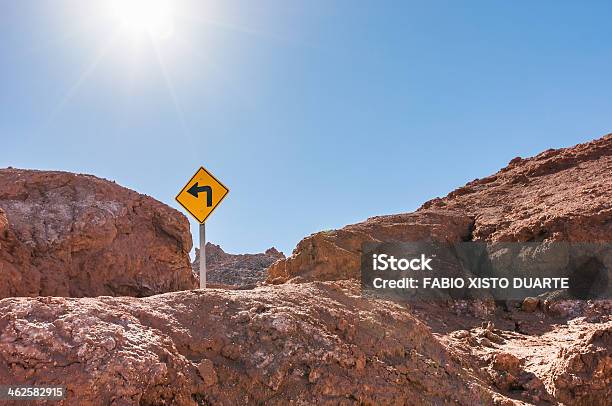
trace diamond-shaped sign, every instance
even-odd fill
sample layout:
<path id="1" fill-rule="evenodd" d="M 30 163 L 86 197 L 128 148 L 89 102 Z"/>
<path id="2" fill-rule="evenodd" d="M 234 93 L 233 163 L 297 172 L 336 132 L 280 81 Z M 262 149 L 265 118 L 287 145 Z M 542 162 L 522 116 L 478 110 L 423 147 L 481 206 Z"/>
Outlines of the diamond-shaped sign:
<path id="1" fill-rule="evenodd" d="M 200 167 L 193 177 L 186 184 L 176 197 L 177 202 L 182 206 L 200 223 L 204 223 L 205 221 L 228 193 L 229 189 L 226 187 L 209 172 L 204 167 Z"/>

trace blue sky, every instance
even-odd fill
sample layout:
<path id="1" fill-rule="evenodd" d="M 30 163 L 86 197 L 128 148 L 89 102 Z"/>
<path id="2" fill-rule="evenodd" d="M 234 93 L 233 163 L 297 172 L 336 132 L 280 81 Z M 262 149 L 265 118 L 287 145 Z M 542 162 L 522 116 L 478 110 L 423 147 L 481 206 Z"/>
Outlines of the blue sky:
<path id="1" fill-rule="evenodd" d="M 332 0 L 178 1 L 173 3 L 172 36 L 126 29 L 126 21 L 108 11 L 108 1 L 18 1 L 0 5 L 0 166 L 63 170 L 91 174 L 110 179 L 178 208 L 174 196 L 200 165 L 207 167 L 232 190 L 207 223 L 207 237 L 230 252 L 258 252 L 274 245 L 288 254 L 302 237 L 316 231 L 339 227 L 376 215 L 412 211 L 428 199 L 445 194 L 468 181 L 494 173 L 515 156 L 529 156 L 551 147 L 568 146 L 610 133 L 612 110 L 611 2 L 529 1 L 336 1 Z M 192 221 L 192 233 L 197 241 L 196 223 Z"/>

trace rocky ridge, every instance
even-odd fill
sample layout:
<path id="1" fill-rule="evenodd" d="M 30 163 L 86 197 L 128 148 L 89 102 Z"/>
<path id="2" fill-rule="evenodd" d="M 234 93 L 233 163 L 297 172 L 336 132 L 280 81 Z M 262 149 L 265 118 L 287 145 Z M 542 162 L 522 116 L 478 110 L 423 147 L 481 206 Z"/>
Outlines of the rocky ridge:
<path id="1" fill-rule="evenodd" d="M 230 287 L 237 287 L 246 288 L 253 287 L 262 282 L 266 279 L 267 275 L 266 271 L 269 266 L 279 259 L 285 258 L 284 254 L 273 247 L 268 249 L 264 253 L 250 254 L 234 254 L 226 253 L 220 246 L 207 242 L 206 248 L 207 282 L 216 285 L 222 285 Z M 199 262 L 200 250 L 196 247 L 196 251 L 195 259 L 192 266 L 196 279 L 199 279 Z"/>
<path id="2" fill-rule="evenodd" d="M 297 282 L 315 280 L 334 280 L 359 277 L 361 243 L 370 241 L 381 242 L 424 241 L 541 241 L 612 242 L 612 133 L 600 139 L 570 148 L 546 151 L 532 158 L 516 158 L 495 175 L 473 181 L 441 198 L 430 200 L 414 213 L 372 217 L 366 221 L 335 230 L 316 233 L 303 239 L 288 258 L 278 261 L 269 268 L 268 281 L 272 283 Z"/>

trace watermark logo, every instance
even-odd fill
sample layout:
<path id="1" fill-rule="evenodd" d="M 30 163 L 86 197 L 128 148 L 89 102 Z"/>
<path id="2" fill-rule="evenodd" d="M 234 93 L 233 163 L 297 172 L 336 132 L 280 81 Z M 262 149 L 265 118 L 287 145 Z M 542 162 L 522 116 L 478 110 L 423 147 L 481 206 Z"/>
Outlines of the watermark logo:
<path id="1" fill-rule="evenodd" d="M 406 258 L 396 258 L 392 255 L 382 254 L 378 254 L 372 254 L 373 262 L 373 270 L 378 271 L 395 270 L 393 271 L 420 270 L 433 270 L 430 265 L 433 258 L 429 258 L 424 254 L 417 258 L 408 259 Z"/>
<path id="2" fill-rule="evenodd" d="M 362 247 L 361 276 L 363 291 L 369 294 L 397 299 L 418 300 L 430 300 L 467 299 L 488 297 L 498 300 L 521 300 L 526 297 L 561 291 L 566 298 L 585 299 L 606 299 L 612 297 L 612 244 L 592 243 L 543 242 L 535 243 L 490 243 L 470 242 L 451 244 L 428 242 L 394 243 L 365 243 Z"/>

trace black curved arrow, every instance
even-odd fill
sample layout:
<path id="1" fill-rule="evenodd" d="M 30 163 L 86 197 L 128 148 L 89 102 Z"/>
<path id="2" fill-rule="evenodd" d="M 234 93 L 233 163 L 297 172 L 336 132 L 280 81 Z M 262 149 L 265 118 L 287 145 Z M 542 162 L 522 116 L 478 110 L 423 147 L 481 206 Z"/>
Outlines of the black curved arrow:
<path id="1" fill-rule="evenodd" d="M 204 192 L 206 192 L 207 196 L 206 203 L 207 208 L 212 206 L 212 190 L 211 186 L 202 186 L 200 187 L 197 182 L 186 191 L 190 194 L 197 198 L 198 198 L 199 193 Z"/>

